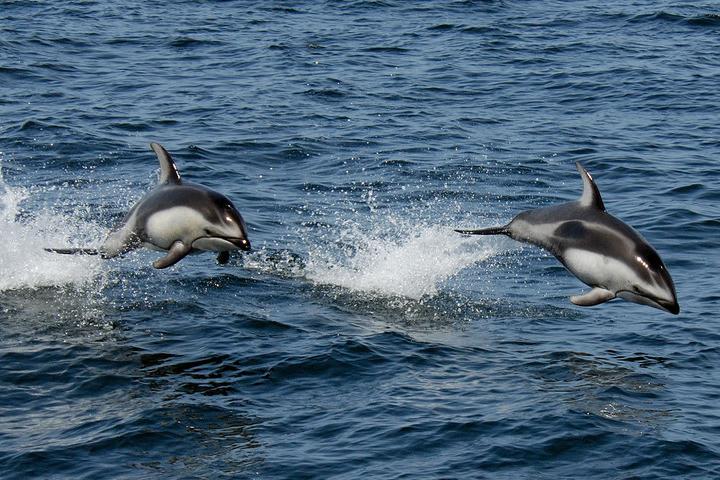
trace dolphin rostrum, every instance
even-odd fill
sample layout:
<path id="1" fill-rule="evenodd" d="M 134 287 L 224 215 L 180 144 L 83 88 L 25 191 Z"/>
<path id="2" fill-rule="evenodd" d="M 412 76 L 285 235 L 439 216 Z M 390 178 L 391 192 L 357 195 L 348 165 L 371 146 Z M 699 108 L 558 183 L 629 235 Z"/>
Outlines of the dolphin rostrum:
<path id="1" fill-rule="evenodd" d="M 250 250 L 244 220 L 230 200 L 220 193 L 199 185 L 181 181 L 178 171 L 169 153 L 159 144 L 151 143 L 151 147 L 158 158 L 161 170 L 158 185 L 142 197 L 130 210 L 115 230 L 111 231 L 99 249 L 82 248 L 45 249 L 52 252 L 66 254 L 98 254 L 105 258 L 112 258 L 124 254 L 141 246 L 167 252 L 165 256 L 153 262 L 154 267 L 160 269 L 173 265 L 190 253 L 198 251 L 219 251 L 217 259 L 220 264 L 228 263 L 230 250 Z"/>
<path id="2" fill-rule="evenodd" d="M 506 235 L 517 241 L 533 244 L 551 252 L 573 275 L 592 288 L 589 292 L 569 298 L 571 302 L 580 306 L 590 306 L 600 304 L 617 297 L 633 302 L 648 305 L 675 314 L 679 314 L 679 306 L 673 281 L 665 265 L 658 254 L 636 230 L 606 212 L 599 190 L 589 173 L 577 161 L 576 166 L 583 180 L 583 194 L 577 201 L 521 212 L 506 225 L 475 230 L 455 230 L 460 233 L 474 235 Z"/>

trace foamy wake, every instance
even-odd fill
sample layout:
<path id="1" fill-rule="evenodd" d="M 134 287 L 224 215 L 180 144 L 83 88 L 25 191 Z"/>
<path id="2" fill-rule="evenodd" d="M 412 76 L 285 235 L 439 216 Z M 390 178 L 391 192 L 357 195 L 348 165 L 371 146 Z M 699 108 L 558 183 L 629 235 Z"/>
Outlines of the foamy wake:
<path id="1" fill-rule="evenodd" d="M 43 211 L 29 215 L 21 215 L 20 204 L 30 197 L 27 189 L 6 186 L 0 170 L 0 291 L 27 288 L 36 288 L 53 286 L 82 285 L 98 278 L 102 272 L 102 260 L 96 257 L 59 255 L 44 251 L 44 247 L 52 247 L 76 245 L 78 241 L 96 242 L 103 236 L 103 229 L 95 225 L 81 222 L 76 219 L 54 213 Z"/>
<path id="2" fill-rule="evenodd" d="M 313 282 L 339 286 L 355 291 L 392 296 L 401 296 L 416 300 L 436 295 L 442 284 L 465 268 L 499 253 L 499 249 L 494 242 L 482 242 L 459 235 L 448 226 L 430 225 L 410 225 L 406 228 L 397 229 L 392 221 L 391 234 L 378 227 L 369 232 L 354 224 L 338 235 L 339 244 L 345 244 L 345 248 L 333 249 L 325 245 L 310 251 L 305 276 Z"/>

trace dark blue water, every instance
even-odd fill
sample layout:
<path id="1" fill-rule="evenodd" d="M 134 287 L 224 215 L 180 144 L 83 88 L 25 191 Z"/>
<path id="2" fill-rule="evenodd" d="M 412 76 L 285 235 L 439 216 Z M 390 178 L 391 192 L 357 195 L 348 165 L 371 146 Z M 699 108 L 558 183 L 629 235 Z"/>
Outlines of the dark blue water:
<path id="1" fill-rule="evenodd" d="M 720 336 L 718 276 L 720 269 L 720 8 L 715 2 L 172 2 L 130 2 L 3 2 L 0 7 L 0 467 L 2 478 L 273 478 L 720 479 Z M 567 298 L 587 289 L 545 252 L 501 238 L 462 238 L 450 230 L 503 223 L 522 210 L 574 199 L 582 192 L 574 161 L 581 161 L 595 177 L 609 211 L 637 228 L 659 251 L 677 284 L 680 316 L 617 300 L 594 308 L 575 307 Z M 45 246 L 95 245 L 156 179 L 157 163 L 147 144 L 157 140 L 173 153 L 183 177 L 223 191 L 244 214 L 255 250 L 219 267 L 211 254 L 192 256 L 166 271 L 150 267 L 159 254 L 143 250 L 110 261 L 45 253 Z"/>

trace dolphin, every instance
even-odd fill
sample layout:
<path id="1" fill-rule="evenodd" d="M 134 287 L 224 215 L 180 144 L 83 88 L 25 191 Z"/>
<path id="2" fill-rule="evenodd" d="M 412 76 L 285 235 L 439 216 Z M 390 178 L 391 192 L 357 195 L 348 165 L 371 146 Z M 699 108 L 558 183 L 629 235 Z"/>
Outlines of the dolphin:
<path id="1" fill-rule="evenodd" d="M 157 186 L 144 195 L 130 210 L 116 228 L 110 232 L 104 242 L 98 249 L 86 248 L 46 248 L 47 251 L 64 254 L 77 254 L 100 255 L 104 258 L 113 258 L 143 246 L 154 250 L 167 251 L 165 256 L 153 262 L 155 268 L 160 269 L 172 266 L 189 254 L 199 251 L 211 251 L 218 252 L 217 262 L 221 264 L 227 263 L 230 251 L 251 249 L 244 220 L 231 201 L 224 195 L 200 185 L 182 181 L 176 166 L 167 150 L 157 143 L 150 143 L 160 163 L 160 177 Z"/>
<path id="2" fill-rule="evenodd" d="M 679 314 L 679 306 L 673 281 L 667 268 L 654 248 L 633 228 L 606 212 L 599 190 L 592 177 L 577 161 L 576 166 L 583 180 L 583 194 L 577 201 L 521 212 L 506 225 L 474 230 L 455 230 L 460 233 L 471 235 L 505 235 L 515 240 L 538 246 L 550 252 L 573 274 L 592 289 L 585 293 L 570 297 L 571 302 L 580 306 L 594 306 L 618 297 L 628 301 L 651 306 L 675 314 Z"/>

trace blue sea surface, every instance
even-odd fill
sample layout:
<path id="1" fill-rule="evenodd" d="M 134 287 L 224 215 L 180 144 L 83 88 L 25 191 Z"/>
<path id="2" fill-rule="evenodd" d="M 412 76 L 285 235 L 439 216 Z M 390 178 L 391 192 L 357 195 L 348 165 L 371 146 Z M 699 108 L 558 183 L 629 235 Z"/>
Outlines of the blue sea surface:
<path id="1" fill-rule="evenodd" d="M 248 478 L 253 479 L 720 479 L 720 81 L 720 7 L 717 2 L 461 1 L 118 2 L 17 0 L 0 3 L 0 477 L 70 479 Z M 587 309 L 570 304 L 568 297 L 588 289 L 546 252 L 502 237 L 462 237 L 451 230 L 504 224 L 519 211 L 576 199 L 583 189 L 574 162 L 579 161 L 593 174 L 609 211 L 640 231 L 662 256 L 676 282 L 680 316 L 619 300 Z M 183 178 L 214 188 L 230 197 L 247 221 L 253 252 L 235 253 L 224 267 L 209 252 L 189 257 L 165 271 L 150 266 L 162 253 L 142 249 L 112 260 L 51 254 L 44 247 L 95 246 L 157 179 L 158 163 L 148 144 L 154 140 L 172 152 Z"/>

